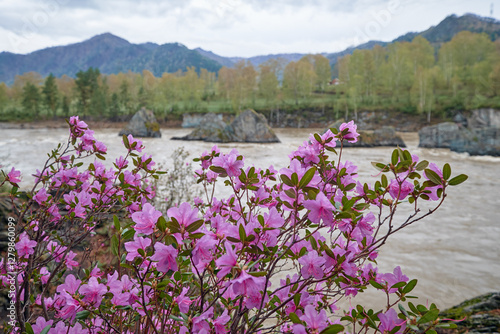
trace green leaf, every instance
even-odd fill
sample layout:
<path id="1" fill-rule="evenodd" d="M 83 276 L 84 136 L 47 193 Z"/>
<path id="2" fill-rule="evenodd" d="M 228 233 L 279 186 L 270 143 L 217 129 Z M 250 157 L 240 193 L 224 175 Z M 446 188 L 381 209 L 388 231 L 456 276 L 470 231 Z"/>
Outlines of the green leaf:
<path id="1" fill-rule="evenodd" d="M 115 215 L 113 215 L 113 220 L 115 229 L 118 231 L 120 231 L 120 223 L 118 217 Z"/>
<path id="2" fill-rule="evenodd" d="M 402 304 L 398 304 L 398 306 L 399 310 L 403 313 L 406 318 L 409 318 L 408 312 L 406 310 L 403 306 Z"/>
<path id="3" fill-rule="evenodd" d="M 133 238 L 135 234 L 135 230 L 133 229 L 125 229 L 127 230 L 122 231 L 122 239 L 125 240 L 131 239 Z"/>
<path id="4" fill-rule="evenodd" d="M 417 279 L 412 279 L 414 280 L 409 281 L 403 289 L 402 293 L 406 294 L 412 291 L 416 285 L 417 283 Z"/>
<path id="5" fill-rule="evenodd" d="M 316 168 L 315 167 L 311 167 L 313 168 L 308 169 L 304 175 L 301 179 L 298 185 L 299 188 L 301 189 L 306 186 L 307 186 L 314 176 L 316 172 Z"/>
<path id="6" fill-rule="evenodd" d="M 292 323 L 297 324 L 301 324 L 302 322 L 297 315 L 293 312 L 292 311 L 289 315 L 289 317 L 292 322 Z"/>
<path id="7" fill-rule="evenodd" d="M 468 179 L 468 176 L 464 174 L 461 174 L 451 179 L 448 183 L 450 186 L 454 186 L 460 184 L 464 182 Z"/>
<path id="8" fill-rule="evenodd" d="M 438 333 L 434 330 L 430 329 L 431 330 L 427 330 L 426 333 L 427 334 L 436 334 Z"/>
<path id="9" fill-rule="evenodd" d="M 26 328 L 26 333 L 29 334 L 34 334 L 34 331 L 30 323 L 26 322 L 25 324 Z"/>
<path id="10" fill-rule="evenodd" d="M 415 167 L 417 171 L 421 171 L 427 168 L 429 164 L 429 162 L 425 160 L 420 161 Z"/>
<path id="11" fill-rule="evenodd" d="M 336 334 L 341 332 L 344 330 L 344 326 L 339 324 L 334 324 L 329 326 L 319 333 L 322 334 Z"/>
<path id="12" fill-rule="evenodd" d="M 450 178 L 451 174 L 451 168 L 449 164 L 447 162 L 443 167 L 443 178 L 444 180 L 448 180 Z"/>
<path id="13" fill-rule="evenodd" d="M 437 185 L 441 185 L 442 183 L 441 177 L 435 172 L 429 169 L 425 169 L 425 174 L 429 180 L 436 184 Z"/>
<path id="14" fill-rule="evenodd" d="M 117 256 L 118 255 L 119 245 L 119 241 L 117 236 L 115 235 L 114 234 L 111 240 L 111 248 L 113 255 Z"/>
<path id="15" fill-rule="evenodd" d="M 48 334 L 49 330 L 51 329 L 51 325 L 47 325 L 40 333 L 41 334 Z"/>
<path id="16" fill-rule="evenodd" d="M 282 174 L 281 176 L 280 174 L 280 177 L 284 184 L 290 187 L 294 187 L 294 184 L 293 183 L 287 175 Z"/>
<path id="17" fill-rule="evenodd" d="M 399 282 L 395 284 L 390 287 L 390 289 L 396 289 L 402 287 L 406 285 L 406 282 Z"/>
<path id="18" fill-rule="evenodd" d="M 244 227 L 243 224 L 240 224 L 239 227 L 239 234 L 241 242 L 245 242 L 246 240 L 246 232 Z"/>
<path id="19" fill-rule="evenodd" d="M 128 140 L 128 137 L 125 135 L 122 136 L 123 140 L 123 141 L 125 148 L 130 149 L 130 144 Z"/>
<path id="20" fill-rule="evenodd" d="M 164 217 L 162 216 L 160 216 L 157 222 L 157 226 L 158 228 L 161 232 L 165 232 L 167 225 L 167 223 Z"/>
<path id="21" fill-rule="evenodd" d="M 386 164 L 374 162 L 371 162 L 372 165 L 378 170 L 382 172 L 386 172 L 389 171 L 389 167 Z"/>
<path id="22" fill-rule="evenodd" d="M 262 277 L 266 275 L 268 273 L 265 271 L 261 271 L 259 272 L 248 272 L 248 274 L 253 276 L 256 277 Z"/>
<path id="23" fill-rule="evenodd" d="M 432 309 L 425 313 L 417 322 L 417 324 L 423 324 L 434 321 L 438 318 L 439 313 L 439 309 L 435 308 L 437 309 Z"/>
<path id="24" fill-rule="evenodd" d="M 374 287 L 377 289 L 384 289 L 384 286 L 383 286 L 377 282 L 373 280 L 370 280 L 369 283 Z"/>
<path id="25" fill-rule="evenodd" d="M 299 183 L 298 177 L 297 173 L 293 172 L 295 173 L 292 173 L 291 178 L 291 180 L 294 186 L 297 186 Z"/>
<path id="26" fill-rule="evenodd" d="M 75 318 L 78 320 L 83 320 L 87 319 L 90 314 L 90 311 L 84 310 L 82 311 L 81 311 L 77 313 L 76 314 Z"/>
<path id="27" fill-rule="evenodd" d="M 387 188 L 388 184 L 388 180 L 385 174 L 382 174 L 381 179 L 381 183 L 382 187 Z"/>
<path id="28" fill-rule="evenodd" d="M 194 222 L 186 227 L 186 231 L 190 232 L 190 233 L 195 231 L 199 229 L 204 223 L 204 221 L 205 220 L 201 219 Z"/>
<path id="29" fill-rule="evenodd" d="M 392 153 L 391 160 L 391 164 L 393 165 L 397 165 L 399 158 L 398 148 L 397 150 L 396 148 Z"/>

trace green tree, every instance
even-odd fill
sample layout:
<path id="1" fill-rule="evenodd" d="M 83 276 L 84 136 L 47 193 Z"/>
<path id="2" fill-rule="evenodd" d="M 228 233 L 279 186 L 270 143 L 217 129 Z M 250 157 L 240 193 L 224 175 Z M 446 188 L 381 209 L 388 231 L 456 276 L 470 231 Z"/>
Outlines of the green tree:
<path id="1" fill-rule="evenodd" d="M 294 99 L 296 105 L 298 105 L 299 98 L 304 98 L 310 96 L 313 90 L 316 80 L 316 74 L 313 66 L 306 56 L 296 62 L 292 62 L 288 63 L 284 70 L 283 87 L 285 93 Z"/>
<path id="2" fill-rule="evenodd" d="M 279 90 L 279 84 L 278 79 L 273 68 L 271 64 L 265 63 L 259 64 L 259 72 L 258 89 L 259 95 L 263 97 L 267 103 L 273 102 L 272 101 L 276 100 Z"/>
<path id="3" fill-rule="evenodd" d="M 79 109 L 83 118 L 89 115 L 92 104 L 92 100 L 96 92 L 99 88 L 98 79 L 100 75 L 99 69 L 90 67 L 87 71 L 80 71 L 76 74 L 76 78 L 75 82 L 78 99 Z"/>
<path id="4" fill-rule="evenodd" d="M 52 73 L 46 78 L 43 88 L 42 86 L 43 102 L 46 107 L 51 113 L 54 118 L 56 117 L 57 109 L 58 108 L 59 94 L 55 78 Z"/>
<path id="5" fill-rule="evenodd" d="M 34 115 L 36 120 L 38 120 L 40 104 L 42 99 L 39 88 L 30 82 L 27 82 L 23 89 L 22 101 L 22 105 L 27 113 L 31 115 Z"/>

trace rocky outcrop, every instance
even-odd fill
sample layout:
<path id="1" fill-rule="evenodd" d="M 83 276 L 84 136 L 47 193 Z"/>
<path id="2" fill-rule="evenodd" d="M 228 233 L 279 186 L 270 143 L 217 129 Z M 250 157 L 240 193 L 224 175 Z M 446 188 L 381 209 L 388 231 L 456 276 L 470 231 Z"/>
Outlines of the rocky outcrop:
<path id="1" fill-rule="evenodd" d="M 211 142 L 231 142 L 233 138 L 231 129 L 229 127 L 222 119 L 222 118 L 217 115 L 213 113 L 209 113 L 204 115 L 199 124 L 191 133 L 183 137 L 174 137 L 171 139 L 178 140 L 197 140 Z"/>
<path id="2" fill-rule="evenodd" d="M 420 147 L 437 148 L 449 148 L 453 151 L 461 153 L 465 152 L 471 155 L 485 155 L 500 156 L 500 111 L 492 109 L 479 109 L 474 111 L 465 120 L 461 117 L 458 123 L 442 123 L 432 126 L 424 127 L 419 131 Z"/>
<path id="3" fill-rule="evenodd" d="M 459 127 L 456 123 L 450 122 L 446 122 L 422 128 L 419 132 L 419 147 L 432 148 L 450 148 L 452 141 L 457 139 L 459 134 Z"/>
<path id="4" fill-rule="evenodd" d="M 453 322 L 458 326 L 457 331 L 458 333 L 466 332 L 470 334 L 481 333 L 500 333 L 500 292 L 495 292 L 482 295 L 465 301 L 460 304 L 441 312 L 439 317 L 443 318 L 461 320 Z"/>
<path id="5" fill-rule="evenodd" d="M 226 124 L 218 115 L 211 113 L 205 115 L 201 121 L 199 126 L 189 134 L 183 137 L 173 137 L 174 140 L 200 140 L 210 142 L 220 142 L 224 143 L 231 142 L 270 143 L 276 142 L 280 142 L 275 134 L 268 124 L 266 119 L 263 115 L 259 114 L 253 110 L 247 109 L 235 118 L 231 124 Z"/>
<path id="6" fill-rule="evenodd" d="M 155 117 L 153 111 L 143 108 L 134 115 L 126 127 L 119 132 L 119 136 L 132 134 L 135 137 L 152 137 L 157 138 L 161 137 L 160 126 Z"/>

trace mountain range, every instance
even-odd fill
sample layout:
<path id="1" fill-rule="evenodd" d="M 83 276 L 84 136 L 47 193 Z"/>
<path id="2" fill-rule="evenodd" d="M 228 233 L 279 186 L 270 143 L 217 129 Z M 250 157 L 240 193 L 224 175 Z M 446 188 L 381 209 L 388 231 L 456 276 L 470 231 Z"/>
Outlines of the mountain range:
<path id="1" fill-rule="evenodd" d="M 38 72 L 44 77 L 51 73 L 57 76 L 68 75 L 74 77 L 79 70 L 86 70 L 90 67 L 98 68 L 102 74 L 108 74 L 131 71 L 136 72 L 149 69 L 157 78 L 165 72 L 175 72 L 193 66 L 198 70 L 204 68 L 212 72 L 218 71 L 222 66 L 230 67 L 242 60 L 250 61 L 255 67 L 272 58 L 282 58 L 286 61 L 297 61 L 305 55 L 301 53 L 277 54 L 257 56 L 248 58 L 234 57 L 223 57 L 199 48 L 192 50 L 179 43 L 169 43 L 160 45 L 153 43 L 132 44 L 124 39 L 108 33 L 104 33 L 79 43 L 43 49 L 24 55 L 7 52 L 0 52 L 0 82 L 13 83 L 15 76 L 32 71 Z M 472 32 L 488 34 L 492 40 L 496 40 L 500 35 L 500 21 L 494 19 L 471 14 L 466 14 L 462 16 L 451 15 L 447 17 L 437 25 L 421 32 L 410 32 L 403 35 L 390 42 L 372 41 L 352 47 L 340 52 L 322 54 L 330 60 L 331 65 L 335 64 L 338 58 L 351 53 L 357 49 L 371 49 L 377 44 L 385 46 L 391 43 L 409 41 L 419 35 L 424 37 L 435 46 L 451 40 L 456 33 L 466 30 Z"/>

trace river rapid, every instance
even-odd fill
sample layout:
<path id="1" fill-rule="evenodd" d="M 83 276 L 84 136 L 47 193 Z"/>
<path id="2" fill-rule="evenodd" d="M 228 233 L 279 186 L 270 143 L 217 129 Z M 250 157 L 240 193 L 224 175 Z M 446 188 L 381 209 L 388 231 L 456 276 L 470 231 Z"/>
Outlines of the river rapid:
<path id="1" fill-rule="evenodd" d="M 500 158 L 488 157 L 473 157 L 452 152 L 446 149 L 432 149 L 418 148 L 418 134 L 404 132 L 403 137 L 411 153 L 442 166 L 447 162 L 451 164 L 453 176 L 464 172 L 470 177 L 463 185 L 449 188 L 449 196 L 436 214 L 403 230 L 388 241 L 381 251 L 378 260 L 380 271 L 386 272 L 399 265 L 408 277 L 417 278 L 419 282 L 414 292 L 420 303 L 434 302 L 439 307 L 446 308 L 479 294 L 500 290 Z M 67 129 L 1 129 L 0 134 L 0 164 L 20 169 L 23 175 L 21 186 L 26 189 L 33 185 L 31 174 L 42 167 L 48 152 L 56 147 L 58 143 L 67 141 Z M 288 164 L 288 154 L 300 145 L 314 129 L 277 129 L 276 133 L 281 140 L 280 144 L 219 144 L 220 151 L 227 152 L 235 147 L 245 158 L 245 166 L 253 165 L 263 168 L 272 165 L 278 170 Z M 212 147 L 212 143 L 175 141 L 169 139 L 174 136 L 184 136 L 190 129 L 162 129 L 162 139 L 143 139 L 148 154 L 152 154 L 155 161 L 163 163 L 168 167 L 172 162 L 171 153 L 176 147 L 184 146 L 193 158 Z M 350 160 L 359 166 L 359 181 L 364 182 L 374 182 L 377 172 L 371 165 L 371 161 L 388 162 L 393 148 L 379 148 L 348 148 L 344 150 L 343 160 Z M 107 165 L 126 152 L 116 129 L 96 130 L 95 137 L 108 146 Z M 361 294 L 361 301 L 374 306 L 384 303 L 384 294 L 376 292 Z M 352 300 L 351 304 L 355 305 L 359 300 Z M 405 219 L 406 215 L 402 214 L 398 218 Z"/>

